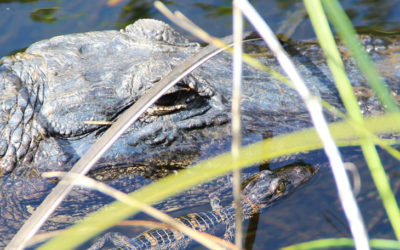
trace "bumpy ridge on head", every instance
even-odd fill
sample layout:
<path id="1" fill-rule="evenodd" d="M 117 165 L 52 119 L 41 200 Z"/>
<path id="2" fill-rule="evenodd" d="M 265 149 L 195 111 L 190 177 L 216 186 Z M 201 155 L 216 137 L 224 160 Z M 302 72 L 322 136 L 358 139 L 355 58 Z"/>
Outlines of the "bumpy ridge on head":
<path id="1" fill-rule="evenodd" d="M 149 41 L 154 42 L 163 43 L 167 45 L 186 46 L 191 46 L 195 45 L 198 46 L 197 44 L 191 43 L 181 34 L 174 30 L 174 29 L 164 22 L 152 19 L 141 19 L 128 26 L 120 32 L 127 34 L 133 38 L 138 41 Z"/>

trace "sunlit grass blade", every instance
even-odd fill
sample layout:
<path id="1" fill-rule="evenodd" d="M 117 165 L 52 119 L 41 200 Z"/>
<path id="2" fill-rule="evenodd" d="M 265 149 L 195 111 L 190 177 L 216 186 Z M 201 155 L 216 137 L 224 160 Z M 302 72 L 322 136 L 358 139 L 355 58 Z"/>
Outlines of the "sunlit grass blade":
<path id="1" fill-rule="evenodd" d="M 237 0 L 233 0 L 233 9 L 232 13 L 233 19 L 233 29 L 234 47 L 233 57 L 232 102 L 231 107 L 232 118 L 231 122 L 232 140 L 231 150 L 232 156 L 235 161 L 238 159 L 241 146 L 241 111 L 240 113 L 241 106 L 242 84 L 242 64 L 243 44 L 242 40 L 243 34 L 243 16 L 237 5 Z M 238 249 L 242 249 L 242 238 L 243 240 L 242 231 L 242 208 L 241 193 L 240 168 L 233 168 L 233 194 L 235 206 L 235 243 Z"/>
<path id="2" fill-rule="evenodd" d="M 230 153 L 226 153 L 198 164 L 180 172 L 176 175 L 169 176 L 139 190 L 130 194 L 134 198 L 148 204 L 156 203 L 168 197 L 172 196 L 203 182 L 225 174 L 230 171 L 235 167 Z M 67 249 L 74 248 L 118 222 L 140 211 L 127 206 L 119 202 L 114 202 L 113 204 L 92 214 L 81 222 L 71 227 L 55 238 L 40 247 L 40 249 Z M 250 145 L 242 148 L 236 166 L 242 168 L 260 162 L 287 154 L 312 150 L 320 149 L 322 145 L 313 128 L 302 131 L 280 136 Z M 330 125 L 331 132 L 336 141 L 339 146 L 355 146 L 361 143 L 355 136 L 355 132 L 352 126 L 347 122 L 338 122 Z M 365 123 L 367 129 L 374 133 L 383 133 L 400 132 L 400 128 L 394 125 L 393 121 L 400 118 L 400 113 L 388 115 L 365 119 Z M 387 143 L 395 143 L 395 140 L 387 140 Z"/>

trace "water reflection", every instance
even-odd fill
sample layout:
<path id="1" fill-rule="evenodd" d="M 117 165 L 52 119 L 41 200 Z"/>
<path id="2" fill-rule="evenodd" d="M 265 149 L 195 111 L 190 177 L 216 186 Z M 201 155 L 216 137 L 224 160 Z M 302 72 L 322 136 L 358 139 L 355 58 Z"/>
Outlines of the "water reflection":
<path id="1" fill-rule="evenodd" d="M 55 15 L 59 10 L 62 7 L 57 6 L 55 7 L 46 8 L 36 9 L 30 13 L 30 17 L 32 20 L 40 22 L 55 23 L 57 20 Z"/>
<path id="2" fill-rule="evenodd" d="M 37 0 L 0 0 L 0 4 L 5 3 L 19 2 L 20 3 L 35 3 L 39 1 Z"/>
<path id="3" fill-rule="evenodd" d="M 123 28 L 129 24 L 133 23 L 136 20 L 143 18 L 150 18 L 154 16 L 156 11 L 156 10 L 153 6 L 153 1 L 139 0 L 131 0 L 126 4 L 122 7 L 118 20 L 115 24 L 118 28 Z M 163 4 L 167 4 L 165 0 Z"/>
<path id="4" fill-rule="evenodd" d="M 208 4 L 203 2 L 195 3 L 194 2 L 193 6 L 202 10 L 205 12 L 207 17 L 220 18 L 223 16 L 230 17 L 232 14 L 232 8 L 231 1 L 225 1 L 224 3 L 220 5 L 212 4 Z"/>
<path id="5" fill-rule="evenodd" d="M 364 20 L 367 21 L 376 27 L 381 27 L 386 25 L 387 19 L 396 14 L 395 9 L 396 11 L 396 5 L 398 5 L 398 1 L 386 0 L 360 0 L 355 6 L 356 10 L 353 11 Z M 400 24 L 397 22 L 396 27 Z M 359 10 L 364 10 L 362 12 Z"/>

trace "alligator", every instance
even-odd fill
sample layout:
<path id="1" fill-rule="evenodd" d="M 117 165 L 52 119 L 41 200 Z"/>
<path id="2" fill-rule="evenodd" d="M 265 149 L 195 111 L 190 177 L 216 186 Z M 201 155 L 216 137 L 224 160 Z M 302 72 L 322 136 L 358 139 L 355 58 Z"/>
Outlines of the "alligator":
<path id="1" fill-rule="evenodd" d="M 88 149 L 108 126 L 103 123 L 113 121 L 128 107 L 184 59 L 200 50 L 199 44 L 190 42 L 167 24 L 154 20 L 140 20 L 120 31 L 105 31 L 59 36 L 33 44 L 25 52 L 0 59 L 1 112 L 0 121 L 0 168 L 2 175 L 15 171 L 17 175 L 27 168 L 42 172 L 48 170 L 68 170 Z M 168 92 L 133 125 L 94 168 L 99 169 L 112 166 L 144 166 L 157 164 L 180 167 L 188 165 L 198 153 L 204 137 L 210 140 L 210 136 L 202 135 L 204 130 L 207 134 L 227 131 L 225 124 L 229 121 L 230 95 L 230 57 L 225 54 L 213 58 L 186 77 Z M 260 134 L 260 128 L 267 128 L 277 134 L 309 125 L 309 121 L 306 110 L 296 92 L 266 73 L 260 72 L 245 65 L 242 108 L 245 133 L 252 132 Z M 341 107 L 341 103 L 320 49 L 314 42 L 286 46 L 313 93 L 334 105 Z M 397 54 L 386 54 L 398 45 L 397 41 L 389 44 L 386 40 L 378 39 L 364 39 L 368 46 L 374 46 L 370 50 L 377 64 L 393 91 L 398 91 L 397 75 L 392 73 Z M 263 54 L 259 59 L 276 71 L 281 71 L 275 60 L 262 45 L 248 44 L 248 52 L 256 55 Z M 367 87 L 352 58 L 347 58 L 345 63 L 355 87 Z M 376 103 L 376 97 L 365 98 L 364 111 L 381 109 Z M 179 160 L 174 159 L 179 151 Z"/>
<path id="2" fill-rule="evenodd" d="M 306 165 L 294 165 L 280 168 L 273 171 L 268 170 L 264 170 L 244 181 L 242 185 L 242 189 L 241 210 L 243 219 L 247 219 L 273 204 L 277 200 L 289 194 L 295 188 L 307 181 L 315 172 L 316 170 Z M 102 249 L 108 240 L 114 244 L 115 248 L 134 249 L 187 249 L 191 243 L 192 239 L 181 232 L 171 229 L 163 229 L 155 228 L 147 231 L 131 239 L 121 234 L 112 232 L 106 234 L 94 243 L 89 249 Z M 224 207 L 222 207 L 216 193 L 210 193 L 210 203 L 213 210 L 207 212 L 193 213 L 181 216 L 175 219 L 187 226 L 201 232 L 205 232 L 215 234 L 222 232 L 225 240 L 232 241 L 234 237 L 235 217 L 235 211 L 236 207 L 234 203 Z"/>
<path id="3" fill-rule="evenodd" d="M 71 168 L 108 127 L 107 123 L 113 121 L 177 65 L 200 50 L 202 46 L 191 41 L 163 22 L 149 19 L 141 19 L 119 31 L 103 31 L 64 35 L 34 43 L 23 52 L 0 59 L 0 164 L 1 180 L 0 231 L 5 243 L 10 234 L 20 227 L 24 220 L 55 184 L 56 180 L 43 180 L 40 176 L 41 172 L 58 170 L 65 171 Z M 219 54 L 192 72 L 164 95 L 132 126 L 121 137 L 94 167 L 92 174 L 103 180 L 115 179 L 116 185 L 128 190 L 125 171 L 152 177 L 161 176 L 226 149 L 229 141 L 231 58 L 226 54 Z M 260 140 L 271 133 L 275 135 L 304 128 L 311 125 L 306 109 L 297 93 L 268 74 L 244 65 L 242 110 L 243 116 L 243 138 L 246 143 Z M 290 41 L 284 44 L 313 94 L 322 98 L 338 108 L 342 105 L 320 48 L 315 41 L 301 42 Z M 398 39 L 365 36 L 362 41 L 394 94 L 399 93 L 397 68 Z M 246 43 L 245 51 L 277 71 L 282 72 L 271 53 L 258 41 Z M 357 68 L 353 59 L 347 56 L 347 51 L 341 46 L 345 59 L 345 64 L 353 85 L 358 90 L 368 90 L 367 84 Z M 385 111 L 375 97 L 367 91 L 362 91 L 358 96 L 363 112 L 369 115 Z M 72 196 L 78 202 L 84 200 L 77 190 Z M 329 120 L 336 120 L 335 116 L 329 115 Z"/>

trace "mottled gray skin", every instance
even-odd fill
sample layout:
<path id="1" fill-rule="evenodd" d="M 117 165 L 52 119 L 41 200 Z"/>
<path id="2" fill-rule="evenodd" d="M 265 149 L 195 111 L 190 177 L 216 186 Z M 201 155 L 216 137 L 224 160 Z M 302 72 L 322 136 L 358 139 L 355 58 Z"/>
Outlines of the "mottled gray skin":
<path id="1" fill-rule="evenodd" d="M 286 196 L 303 183 L 309 180 L 311 176 L 315 173 L 314 169 L 308 166 L 295 165 L 280 168 L 273 171 L 264 170 L 253 176 L 243 182 L 242 201 L 242 218 L 247 219 L 258 213 L 263 209 L 270 206 L 276 201 Z M 170 229 L 159 229 L 155 228 L 147 231 L 131 239 L 117 233 L 108 233 L 95 242 L 89 249 L 102 249 L 107 240 L 111 241 L 114 245 L 116 249 L 133 249 L 137 250 L 142 249 L 187 249 L 192 241 L 191 238 L 179 231 Z M 212 211 L 187 214 L 174 219 L 195 230 L 215 235 L 219 237 L 223 235 L 224 240 L 234 241 L 235 219 L 235 203 L 222 207 L 219 200 L 213 193 L 210 196 Z"/>
<path id="2" fill-rule="evenodd" d="M 189 43 L 187 39 L 162 22 L 153 20 L 141 20 L 121 31 L 105 31 L 66 35 L 35 43 L 24 52 L 0 59 L 0 173 L 5 176 L 0 179 L 0 233 L 3 245 L 37 205 L 54 185 L 54 181 L 40 179 L 40 173 L 50 170 L 69 170 L 105 130 L 108 125 L 88 125 L 83 122 L 93 120 L 112 121 L 118 118 L 119 114 L 137 100 L 155 83 L 186 58 L 197 52 L 201 47 L 195 43 Z M 165 95 L 130 128 L 99 161 L 95 167 L 105 179 L 115 179 L 116 185 L 129 192 L 144 183 L 132 181 L 119 177 L 121 170 L 131 166 L 148 176 L 154 176 L 155 172 L 186 167 L 194 161 L 208 157 L 222 150 L 220 145 L 228 145 L 229 135 L 231 80 L 231 59 L 227 54 L 221 54 L 199 67 Z M 296 93 L 267 74 L 244 65 L 242 112 L 244 140 L 249 142 L 261 139 L 271 133 L 275 135 L 309 126 L 310 122 L 304 106 Z M 314 42 L 284 44 L 313 93 L 341 108 L 342 106 L 320 49 Z M 399 85 L 398 42 L 366 37 L 364 41 L 376 64 L 394 93 L 398 93 Z M 248 52 L 259 55 L 260 60 L 277 71 L 281 71 L 275 60 L 261 44 L 254 43 L 247 45 Z M 345 58 L 345 64 L 353 85 L 365 91 L 365 82 L 351 58 Z M 362 109 L 365 113 L 376 113 L 382 110 L 375 98 L 364 91 L 359 96 Z M 86 198 L 79 193 L 86 193 L 82 189 L 71 196 L 73 200 L 83 202 Z"/>

